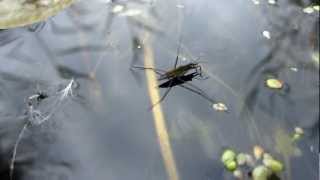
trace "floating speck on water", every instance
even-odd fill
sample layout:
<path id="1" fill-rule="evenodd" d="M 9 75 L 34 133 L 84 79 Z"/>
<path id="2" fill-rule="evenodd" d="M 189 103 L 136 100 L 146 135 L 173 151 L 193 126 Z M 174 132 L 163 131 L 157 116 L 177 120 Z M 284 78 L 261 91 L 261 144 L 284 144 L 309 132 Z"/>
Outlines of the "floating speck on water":
<path id="1" fill-rule="evenodd" d="M 300 127 L 295 127 L 294 131 L 295 129 L 295 133 L 303 135 L 304 134 L 304 130 Z"/>
<path id="2" fill-rule="evenodd" d="M 176 7 L 180 9 L 184 9 L 186 7 L 184 5 L 180 4 L 176 5 Z"/>
<path id="3" fill-rule="evenodd" d="M 183 56 L 182 61 L 186 61 L 187 59 L 188 58 L 184 57 Z"/>
<path id="4" fill-rule="evenodd" d="M 298 68 L 294 67 L 290 67 L 290 70 L 294 72 L 298 72 Z"/>
<path id="5" fill-rule="evenodd" d="M 265 31 L 262 32 L 262 34 L 265 38 L 270 39 L 271 39 L 271 33 L 270 32 L 265 30 Z"/>
<path id="6" fill-rule="evenodd" d="M 312 14 L 314 12 L 314 8 L 310 6 L 303 9 L 303 11 L 304 13 L 308 14 Z"/>
<path id="7" fill-rule="evenodd" d="M 268 3 L 272 5 L 275 5 L 276 4 L 276 0 L 268 0 Z"/>
<path id="8" fill-rule="evenodd" d="M 273 78 L 269 78 L 271 79 L 267 79 L 266 82 L 265 81 L 267 87 L 271 89 L 282 89 L 284 84 L 283 81 Z"/>
<path id="9" fill-rule="evenodd" d="M 137 16 L 143 13 L 142 12 L 142 11 L 138 9 L 132 9 L 128 10 L 118 15 L 123 16 L 131 17 L 136 16 Z"/>
<path id="10" fill-rule="evenodd" d="M 217 111 L 223 112 L 228 111 L 228 109 L 226 105 L 222 103 L 216 103 L 212 105 L 213 109 Z"/>
<path id="11" fill-rule="evenodd" d="M 115 5 L 112 10 L 113 13 L 119 13 L 123 11 L 124 10 L 124 6 L 120 5 Z"/>
<path id="12" fill-rule="evenodd" d="M 252 1 L 255 5 L 259 5 L 260 3 L 260 1 L 258 0 L 252 0 Z"/>

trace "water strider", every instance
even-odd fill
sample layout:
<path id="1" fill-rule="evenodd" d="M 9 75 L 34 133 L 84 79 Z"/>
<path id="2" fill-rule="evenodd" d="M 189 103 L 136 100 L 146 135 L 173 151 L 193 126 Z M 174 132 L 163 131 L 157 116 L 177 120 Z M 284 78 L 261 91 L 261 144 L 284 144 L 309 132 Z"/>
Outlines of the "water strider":
<path id="1" fill-rule="evenodd" d="M 195 79 L 199 80 L 203 80 L 207 79 L 207 78 L 203 76 L 202 69 L 200 64 L 196 62 L 192 62 L 187 64 L 178 66 L 179 57 L 180 45 L 181 44 L 179 41 L 179 46 L 177 50 L 177 54 L 173 68 L 167 71 L 165 70 L 148 67 L 136 66 L 132 66 L 132 68 L 144 70 L 152 70 L 159 75 L 158 80 L 159 81 L 166 81 L 161 83 L 158 87 L 161 88 L 167 88 L 167 89 L 159 101 L 151 106 L 151 109 L 155 106 L 163 101 L 173 87 L 178 86 L 190 91 L 199 95 L 208 101 L 213 104 L 216 102 L 202 90 L 189 82 Z M 181 37 L 180 40 L 181 42 Z"/>

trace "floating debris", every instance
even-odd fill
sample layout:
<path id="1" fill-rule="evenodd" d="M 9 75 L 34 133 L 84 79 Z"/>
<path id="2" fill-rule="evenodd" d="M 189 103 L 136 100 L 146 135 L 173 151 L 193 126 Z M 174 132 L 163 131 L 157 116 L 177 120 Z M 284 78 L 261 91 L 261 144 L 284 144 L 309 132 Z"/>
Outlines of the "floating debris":
<path id="1" fill-rule="evenodd" d="M 252 173 L 253 179 L 254 180 L 267 180 L 270 175 L 272 174 L 271 170 L 266 167 L 262 165 L 259 165 L 261 166 L 257 166 L 256 169 L 255 167 Z"/>
<path id="2" fill-rule="evenodd" d="M 272 5 L 274 5 L 278 2 L 275 0 L 268 0 L 268 3 Z"/>
<path id="3" fill-rule="evenodd" d="M 254 159 L 253 158 L 250 154 L 246 154 L 246 165 L 251 166 L 249 167 L 254 167 L 255 163 Z"/>
<path id="4" fill-rule="evenodd" d="M 293 141 L 297 141 L 301 139 L 304 134 L 304 132 L 302 128 L 298 127 L 297 126 L 294 130 L 295 132 L 292 138 Z"/>
<path id="5" fill-rule="evenodd" d="M 263 159 L 263 164 L 271 170 L 272 172 L 277 173 L 283 171 L 283 164 L 279 161 L 273 159 L 267 158 L 268 159 Z"/>
<path id="6" fill-rule="evenodd" d="M 312 59 L 316 66 L 319 66 L 319 58 L 320 60 L 319 56 L 319 52 L 316 52 L 312 54 Z"/>
<path id="7" fill-rule="evenodd" d="M 19 134 L 17 139 L 16 140 L 12 154 L 12 155 L 9 168 L 10 169 L 9 174 L 9 176 L 10 180 L 13 180 L 14 172 L 15 168 L 15 164 L 17 153 L 18 147 L 21 141 L 26 130 L 30 127 L 34 126 L 38 126 L 49 120 L 56 112 L 56 111 L 60 109 L 66 99 L 66 98 L 74 96 L 73 92 L 73 88 L 75 88 L 76 83 L 73 78 L 70 81 L 62 90 L 58 91 L 56 95 L 52 95 L 54 96 L 58 95 L 58 98 L 52 102 L 53 104 L 51 109 L 47 112 L 42 112 L 38 107 L 42 101 L 43 101 L 48 98 L 51 98 L 48 94 L 41 91 L 28 97 L 27 108 L 27 117 L 28 115 L 27 121 L 24 125 Z"/>
<path id="8" fill-rule="evenodd" d="M 221 159 L 221 160 L 223 163 L 225 167 L 228 171 L 232 171 L 232 172 L 236 170 L 237 168 L 237 162 L 235 161 L 236 157 L 236 153 L 232 150 L 230 149 L 226 149 L 223 153 Z"/>
<path id="9" fill-rule="evenodd" d="M 266 153 L 264 149 L 260 146 L 256 145 L 253 148 L 253 152 L 255 159 L 249 154 L 243 153 L 236 154 L 232 149 L 226 149 L 223 153 L 221 159 L 225 167 L 228 171 L 233 172 L 233 176 L 237 179 L 242 180 L 247 179 L 243 176 L 248 173 L 248 176 L 253 180 L 270 180 L 268 179 L 274 176 L 277 177 L 278 173 L 282 172 L 284 170 L 284 166 L 282 162 L 273 158 L 270 154 Z"/>
<path id="10" fill-rule="evenodd" d="M 290 70 L 294 72 L 298 72 L 298 68 L 294 67 L 290 67 Z"/>
<path id="11" fill-rule="evenodd" d="M 184 5 L 180 4 L 176 5 L 176 7 L 180 9 L 184 9 L 186 7 Z"/>
<path id="12" fill-rule="evenodd" d="M 115 5 L 112 10 L 113 13 L 119 13 L 123 11 L 124 10 L 124 6 L 122 5 Z"/>
<path id="13" fill-rule="evenodd" d="M 270 32 L 265 30 L 265 31 L 262 32 L 262 34 L 265 38 L 270 39 L 271 39 L 271 33 Z"/>
<path id="14" fill-rule="evenodd" d="M 256 145 L 255 147 L 254 145 L 253 152 L 253 153 L 255 157 L 257 160 L 261 159 L 262 156 L 264 152 L 264 149 L 260 146 Z"/>
<path id="15" fill-rule="evenodd" d="M 255 5 L 259 5 L 260 3 L 260 1 L 258 0 L 252 0 L 252 1 Z"/>
<path id="16" fill-rule="evenodd" d="M 221 159 L 222 162 L 224 163 L 228 161 L 232 161 L 235 160 L 236 156 L 236 154 L 233 150 L 229 149 L 226 149 L 223 153 Z"/>
<path id="17" fill-rule="evenodd" d="M 233 172 L 234 177 L 240 180 L 241 180 L 245 177 L 244 176 L 241 170 L 238 169 Z"/>
<path id="18" fill-rule="evenodd" d="M 130 17 L 137 16 L 142 14 L 142 10 L 138 9 L 132 9 L 125 11 L 119 14 L 119 16 L 125 16 Z"/>
<path id="19" fill-rule="evenodd" d="M 241 165 L 239 166 L 246 164 L 246 154 L 242 153 L 239 153 L 236 158 L 238 165 Z"/>
<path id="20" fill-rule="evenodd" d="M 311 6 L 305 8 L 304 7 L 303 12 L 307 14 L 311 14 L 315 12 L 314 11 L 315 9 Z"/>
<path id="21" fill-rule="evenodd" d="M 265 81 L 267 82 L 265 82 L 267 87 L 271 89 L 282 89 L 284 85 L 284 82 L 278 79 L 272 78 L 270 78 Z"/>
<path id="22" fill-rule="evenodd" d="M 212 105 L 212 108 L 217 111 L 221 112 L 225 112 L 228 111 L 228 108 L 225 104 L 221 103 L 216 103 Z"/>

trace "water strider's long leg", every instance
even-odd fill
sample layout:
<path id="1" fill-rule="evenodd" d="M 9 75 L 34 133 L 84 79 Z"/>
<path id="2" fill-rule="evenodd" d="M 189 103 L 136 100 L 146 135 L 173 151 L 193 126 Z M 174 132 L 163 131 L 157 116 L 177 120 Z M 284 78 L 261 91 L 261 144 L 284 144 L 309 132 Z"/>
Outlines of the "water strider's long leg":
<path id="1" fill-rule="evenodd" d="M 172 88 L 173 87 L 169 87 L 164 94 L 157 103 L 153 104 L 150 108 L 150 110 L 154 108 L 152 107 L 154 107 L 162 102 L 169 93 Z M 171 86 L 172 82 L 173 81 L 170 81 L 170 85 L 168 86 Z"/>
<path id="2" fill-rule="evenodd" d="M 181 84 L 182 85 L 178 85 L 183 88 L 199 95 L 208 101 L 213 104 L 215 101 L 212 99 L 205 93 L 200 89 L 198 87 L 197 90 L 190 88 L 192 87 L 189 87 L 185 85 Z M 194 87 L 194 86 L 195 85 L 191 86 Z M 198 89 L 200 90 L 199 92 Z M 188 85 L 190 85 L 189 83 Z"/>
<path id="3" fill-rule="evenodd" d="M 139 66 L 132 66 L 131 69 L 134 68 L 144 70 L 152 70 L 159 75 L 163 75 L 166 71 L 161 69 L 152 68 Z"/>

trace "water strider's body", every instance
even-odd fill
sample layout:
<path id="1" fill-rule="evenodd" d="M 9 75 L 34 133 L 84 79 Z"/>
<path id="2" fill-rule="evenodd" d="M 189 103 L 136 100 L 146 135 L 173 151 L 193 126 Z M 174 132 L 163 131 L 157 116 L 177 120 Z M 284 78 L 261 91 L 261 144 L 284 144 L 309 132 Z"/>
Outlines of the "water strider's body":
<path id="1" fill-rule="evenodd" d="M 174 77 L 163 83 L 158 86 L 160 88 L 167 88 L 177 86 L 193 80 L 196 77 L 200 75 L 198 72 L 193 72 L 193 73 L 185 75 Z"/>
<path id="2" fill-rule="evenodd" d="M 194 69 L 199 70 L 200 74 L 201 72 L 201 66 L 197 63 L 190 63 L 188 64 L 179 66 L 176 68 L 170 70 L 166 72 L 162 75 L 161 74 L 158 80 L 161 80 L 173 78 L 180 76 L 183 76 L 191 70 Z"/>

